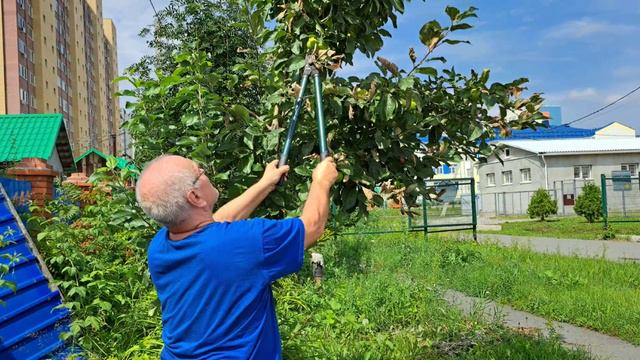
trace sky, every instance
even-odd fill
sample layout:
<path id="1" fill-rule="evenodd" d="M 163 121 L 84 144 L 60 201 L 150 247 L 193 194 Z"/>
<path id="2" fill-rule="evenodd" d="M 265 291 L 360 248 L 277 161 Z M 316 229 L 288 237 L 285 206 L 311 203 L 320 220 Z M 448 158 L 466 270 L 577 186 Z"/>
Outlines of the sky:
<path id="1" fill-rule="evenodd" d="M 435 55 L 447 57 L 447 67 L 455 66 L 458 72 L 468 73 L 472 69 L 481 70 L 488 67 L 491 71 L 491 81 L 507 82 L 522 77 L 529 78 L 528 91 L 542 93 L 546 104 L 560 106 L 564 124 L 590 113 L 612 102 L 640 86 L 640 0 L 521 0 L 515 1 L 493 0 L 460 1 L 416 0 L 406 4 L 405 13 L 399 16 L 398 27 L 394 29 L 388 25 L 393 38 L 386 38 L 384 48 L 377 54 L 394 62 L 401 68 L 411 68 L 407 49 L 414 47 L 419 57 L 424 53 L 424 47 L 419 41 L 419 31 L 423 24 L 435 18 L 445 25 L 448 18 L 443 11 L 448 4 L 464 10 L 470 6 L 478 8 L 478 18 L 469 20 L 474 28 L 456 33 L 451 38 L 471 41 L 470 45 L 462 44 L 440 48 Z M 149 0 L 105 0 L 103 4 L 104 17 L 113 19 L 117 27 L 118 45 L 118 59 L 120 72 L 150 51 L 138 34 L 141 28 L 153 22 L 153 11 Z M 617 120 L 640 131 L 640 89 L 609 108 L 572 125 L 586 128 L 602 126 Z M 355 57 L 353 66 L 346 67 L 340 72 L 340 76 L 361 75 L 377 70 L 373 60 L 361 55 Z M 152 0 L 157 10 L 166 6 L 170 0 Z"/>

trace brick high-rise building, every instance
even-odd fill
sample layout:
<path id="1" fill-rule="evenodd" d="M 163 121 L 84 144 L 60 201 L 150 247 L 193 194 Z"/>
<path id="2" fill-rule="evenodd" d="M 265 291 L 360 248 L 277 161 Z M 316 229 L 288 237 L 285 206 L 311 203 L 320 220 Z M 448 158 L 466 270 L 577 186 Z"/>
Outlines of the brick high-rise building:
<path id="1" fill-rule="evenodd" d="M 0 60 L 4 71 L 0 71 L 0 114 L 37 113 L 62 113 L 75 156 L 93 147 L 105 153 L 121 152 L 119 137 L 120 114 L 118 100 L 114 94 L 118 89 L 113 80 L 117 75 L 117 54 L 116 29 L 112 20 L 102 18 L 102 0 L 0 0 L 2 11 L 0 18 L 0 32 L 3 40 L 0 44 Z"/>

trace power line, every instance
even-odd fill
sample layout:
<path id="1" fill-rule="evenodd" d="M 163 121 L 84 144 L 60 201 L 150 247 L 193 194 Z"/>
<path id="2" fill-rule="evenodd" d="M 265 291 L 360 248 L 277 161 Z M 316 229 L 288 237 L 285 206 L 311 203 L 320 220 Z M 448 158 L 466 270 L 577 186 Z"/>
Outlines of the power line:
<path id="1" fill-rule="evenodd" d="M 596 114 L 610 107 L 629 96 L 639 90 L 640 90 L 640 86 L 637 87 L 626 94 L 617 99 L 610 103 L 592 112 L 579 118 L 562 125 L 563 126 L 568 126 L 579 121 L 583 120 Z"/>
<path id="2" fill-rule="evenodd" d="M 153 1 L 151 0 L 149 0 L 149 2 L 156 16 L 158 15 L 158 14 L 154 5 Z"/>

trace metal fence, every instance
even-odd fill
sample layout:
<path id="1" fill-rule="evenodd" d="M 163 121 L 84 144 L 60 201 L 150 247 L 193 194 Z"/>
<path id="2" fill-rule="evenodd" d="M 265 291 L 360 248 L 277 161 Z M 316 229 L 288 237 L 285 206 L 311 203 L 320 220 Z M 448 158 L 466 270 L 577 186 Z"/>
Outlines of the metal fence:
<path id="1" fill-rule="evenodd" d="M 31 182 L 6 178 L 0 178 L 0 183 L 4 188 L 7 193 L 9 198 L 13 204 L 16 211 L 20 214 L 24 214 L 29 211 L 29 207 L 31 203 L 32 187 Z"/>
<path id="2" fill-rule="evenodd" d="M 635 176 L 609 177 L 602 175 L 600 184 L 602 200 L 602 208 L 604 225 L 607 226 L 609 222 L 617 222 L 640 221 L 640 176 Z"/>
<path id="3" fill-rule="evenodd" d="M 426 186 L 432 189 L 435 195 L 425 198 L 419 197 L 417 201 L 418 207 L 406 208 L 403 203 L 402 209 L 377 209 L 372 212 L 374 222 L 366 225 L 366 230 L 358 228 L 342 233 L 335 232 L 335 236 L 346 235 L 366 235 L 408 232 L 423 232 L 426 236 L 431 233 L 466 230 L 472 230 L 475 238 L 477 226 L 477 209 L 475 189 L 475 180 L 471 178 L 454 178 L 456 179 L 429 180 L 425 182 Z"/>
<path id="4" fill-rule="evenodd" d="M 479 194 L 478 205 L 481 215 L 506 216 L 511 216 L 526 215 L 528 207 L 535 190 L 519 191 L 488 193 Z M 582 188 L 588 183 L 594 183 L 594 180 L 572 179 L 566 180 L 556 180 L 551 183 L 551 189 L 546 190 L 550 197 L 555 200 L 558 208 L 557 212 L 559 216 L 575 216 L 574 207 L 576 198 L 582 193 Z"/>

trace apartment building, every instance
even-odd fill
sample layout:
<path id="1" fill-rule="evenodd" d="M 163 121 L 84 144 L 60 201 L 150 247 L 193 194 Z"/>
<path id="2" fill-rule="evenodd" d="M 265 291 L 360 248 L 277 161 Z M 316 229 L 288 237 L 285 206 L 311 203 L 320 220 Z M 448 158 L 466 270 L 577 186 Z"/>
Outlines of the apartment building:
<path id="1" fill-rule="evenodd" d="M 3 69 L 0 73 L 0 114 L 62 113 L 74 154 L 80 154 L 91 148 L 95 148 L 106 153 L 120 153 L 119 133 L 120 115 L 118 100 L 114 94 L 118 89 L 113 80 L 117 75 L 117 54 L 116 29 L 112 20 L 102 18 L 102 0 L 1 0 L 0 33 L 4 41 L 0 42 L 0 60 Z"/>

